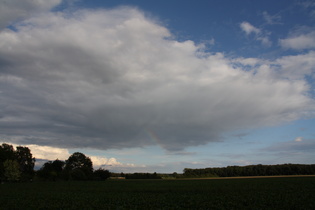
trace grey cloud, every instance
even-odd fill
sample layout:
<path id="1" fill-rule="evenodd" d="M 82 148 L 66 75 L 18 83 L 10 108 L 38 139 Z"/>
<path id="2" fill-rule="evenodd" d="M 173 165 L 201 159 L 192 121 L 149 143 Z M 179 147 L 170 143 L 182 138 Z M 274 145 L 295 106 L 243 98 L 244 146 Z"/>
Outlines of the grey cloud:
<path id="1" fill-rule="evenodd" d="M 157 144 L 170 151 L 178 151 L 190 146 L 200 145 L 221 140 L 222 133 L 239 129 L 274 125 L 294 120 L 310 113 L 314 108 L 314 100 L 307 95 L 309 87 L 302 77 L 295 79 L 283 76 L 284 66 L 290 62 L 314 56 L 310 54 L 270 61 L 261 61 L 250 70 L 242 64 L 242 58 L 232 60 L 219 53 L 207 53 L 190 41 L 181 42 L 171 39 L 171 35 L 167 29 L 148 19 L 139 10 L 128 8 L 122 8 L 114 10 L 78 11 L 71 14 L 55 13 L 48 13 L 33 17 L 15 25 L 16 31 L 8 30 L 0 32 L 0 137 L 16 143 L 46 145 L 71 148 L 81 148 L 85 147 L 103 149 L 136 147 Z M 306 66 L 296 64 L 296 68 L 302 69 Z"/>
<path id="2" fill-rule="evenodd" d="M 40 12 L 44 12 L 48 11 L 56 6 L 62 2 L 62 0 L 25 0 L 22 1 L 18 0 L 0 0 L 0 29 L 4 28 L 9 25 L 15 22 L 16 21 L 29 17 L 35 13 Z"/>
<path id="3" fill-rule="evenodd" d="M 274 152 L 290 152 L 288 153 L 297 152 L 310 153 L 314 154 L 315 148 L 315 140 L 313 139 L 304 139 L 300 141 L 293 141 L 283 142 L 277 143 L 269 147 L 264 149 L 265 151 Z"/>

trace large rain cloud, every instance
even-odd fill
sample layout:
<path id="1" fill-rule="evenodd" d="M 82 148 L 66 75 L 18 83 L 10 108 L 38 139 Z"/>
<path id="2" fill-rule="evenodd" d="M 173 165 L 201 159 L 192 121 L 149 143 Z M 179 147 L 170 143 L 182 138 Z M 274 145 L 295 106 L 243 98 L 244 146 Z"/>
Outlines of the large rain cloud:
<path id="1" fill-rule="evenodd" d="M 304 79 L 304 75 L 311 75 L 313 71 L 315 53 L 311 51 L 305 54 L 283 57 L 276 60 L 267 60 L 239 58 L 230 58 L 221 53 L 206 53 L 203 45 L 197 45 L 191 41 L 178 42 L 165 27 L 146 17 L 137 9 L 125 7 L 111 10 L 82 10 L 74 12 L 47 12 L 17 23 L 10 29 L 3 29 L 0 34 L 0 139 L 16 143 L 46 145 L 67 148 L 81 148 L 85 147 L 103 149 L 136 147 L 157 144 L 168 150 L 180 150 L 188 146 L 194 146 L 220 140 L 222 133 L 239 129 L 269 126 L 292 121 L 308 115 L 313 111 L 314 101 L 308 94 L 310 87 Z"/>

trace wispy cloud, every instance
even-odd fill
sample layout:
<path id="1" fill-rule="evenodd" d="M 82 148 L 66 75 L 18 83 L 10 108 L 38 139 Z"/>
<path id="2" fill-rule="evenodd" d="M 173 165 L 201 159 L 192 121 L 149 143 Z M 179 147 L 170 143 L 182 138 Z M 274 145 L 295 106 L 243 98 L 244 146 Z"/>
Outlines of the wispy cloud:
<path id="1" fill-rule="evenodd" d="M 269 25 L 273 25 L 282 24 L 281 21 L 281 16 L 279 15 L 271 15 L 266 11 L 263 12 L 263 17 L 267 24 Z"/>
<path id="2" fill-rule="evenodd" d="M 271 46 L 272 43 L 271 42 L 265 32 L 264 32 L 260 29 L 254 26 L 248 22 L 245 21 L 240 24 L 240 28 L 248 35 L 254 34 L 254 36 L 256 40 L 261 42 L 264 46 Z"/>

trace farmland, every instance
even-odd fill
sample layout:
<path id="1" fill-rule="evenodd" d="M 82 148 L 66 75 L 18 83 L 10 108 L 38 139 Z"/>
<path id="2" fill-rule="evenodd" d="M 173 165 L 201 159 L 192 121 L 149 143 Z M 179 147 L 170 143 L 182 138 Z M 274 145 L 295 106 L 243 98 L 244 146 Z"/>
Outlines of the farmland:
<path id="1" fill-rule="evenodd" d="M 217 179 L 183 180 L 118 180 L 96 181 L 44 182 L 22 183 L 7 183 L 0 185 L 0 209 L 315 209 L 315 177 L 273 177 L 271 178 L 247 179 Z"/>

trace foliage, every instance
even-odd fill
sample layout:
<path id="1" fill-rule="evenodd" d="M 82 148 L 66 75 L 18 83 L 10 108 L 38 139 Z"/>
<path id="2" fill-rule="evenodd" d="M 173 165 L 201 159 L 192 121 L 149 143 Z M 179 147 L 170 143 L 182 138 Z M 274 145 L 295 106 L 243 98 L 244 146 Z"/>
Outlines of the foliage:
<path id="1" fill-rule="evenodd" d="M 161 176 L 157 175 L 156 171 L 155 173 L 152 174 L 148 173 L 139 173 L 127 174 L 125 175 L 126 179 L 161 179 Z"/>
<path id="2" fill-rule="evenodd" d="M 16 159 L 20 166 L 21 175 L 21 179 L 24 181 L 26 181 L 31 180 L 34 175 L 34 172 L 35 158 L 33 158 L 31 152 L 29 148 L 27 147 L 18 146 L 16 149 Z"/>
<path id="3" fill-rule="evenodd" d="M 4 168 L 4 175 L 7 179 L 8 181 L 12 182 L 19 181 L 21 174 L 19 163 L 15 160 L 11 160 L 7 159 L 3 164 Z"/>
<path id="4" fill-rule="evenodd" d="M 17 178 L 23 181 L 27 181 L 32 179 L 34 175 L 34 171 L 35 159 L 32 155 L 30 149 L 27 147 L 18 146 L 15 151 L 13 147 L 14 146 L 7 144 L 3 143 L 0 147 L 0 179 L 2 180 L 6 180 L 13 179 L 16 181 Z M 15 161 L 16 163 L 10 162 L 14 164 L 15 165 L 11 167 L 7 166 L 5 168 L 5 162 L 10 160 L 11 161 Z M 16 164 L 17 162 L 20 174 L 16 171 Z"/>
<path id="5" fill-rule="evenodd" d="M 95 182 L 91 181 L 79 182 L 58 182 L 7 184 L 1 185 L 0 209 L 37 209 L 315 209 L 315 177 L 287 177 L 285 178 L 267 178 L 245 179 L 215 179 L 193 180 L 109 180 L 105 182 Z"/>
<path id="6" fill-rule="evenodd" d="M 96 180 L 105 180 L 109 178 L 111 174 L 109 171 L 102 168 L 98 168 L 100 169 L 94 171 L 93 174 L 93 178 Z"/>
<path id="7" fill-rule="evenodd" d="M 70 179 L 73 180 L 87 180 L 88 178 L 84 172 L 79 168 L 76 168 L 70 171 Z"/>
<path id="8" fill-rule="evenodd" d="M 262 176 L 285 175 L 315 175 L 315 164 L 310 165 L 296 164 L 269 165 L 264 165 L 258 164 L 260 165 L 238 166 L 231 166 L 220 168 L 193 169 L 185 168 L 183 176 L 188 177 L 225 177 L 246 176 Z"/>
<path id="9" fill-rule="evenodd" d="M 93 165 L 91 159 L 83 154 L 83 153 L 78 152 L 74 152 L 66 161 L 65 168 L 66 175 L 68 175 L 67 179 L 68 178 L 70 179 L 74 177 L 81 176 L 80 173 L 83 172 L 86 179 L 91 179 L 93 172 Z M 83 178 L 83 177 L 84 176 L 80 177 Z"/>
<path id="10" fill-rule="evenodd" d="M 46 162 L 42 167 L 37 173 L 38 177 L 43 180 L 50 180 L 54 181 L 62 179 L 67 180 L 104 180 L 110 177 L 111 173 L 107 170 L 100 168 L 97 170 L 93 171 L 92 162 L 89 157 L 86 157 L 83 153 L 76 152 L 71 155 L 66 161 L 66 162 L 58 160 Z"/>
<path id="11" fill-rule="evenodd" d="M 6 178 L 4 174 L 5 174 L 4 163 L 7 160 L 14 160 L 15 158 L 15 153 L 14 149 L 12 145 L 10 145 L 3 143 L 0 147 L 0 178 L 1 180 L 5 180 Z"/>
<path id="12" fill-rule="evenodd" d="M 46 162 L 42 167 L 37 173 L 37 175 L 41 178 L 48 180 L 57 181 L 55 180 L 60 179 L 62 178 L 62 174 L 65 163 L 66 162 L 56 159 L 58 160 L 52 161 L 54 162 L 50 161 Z"/>

